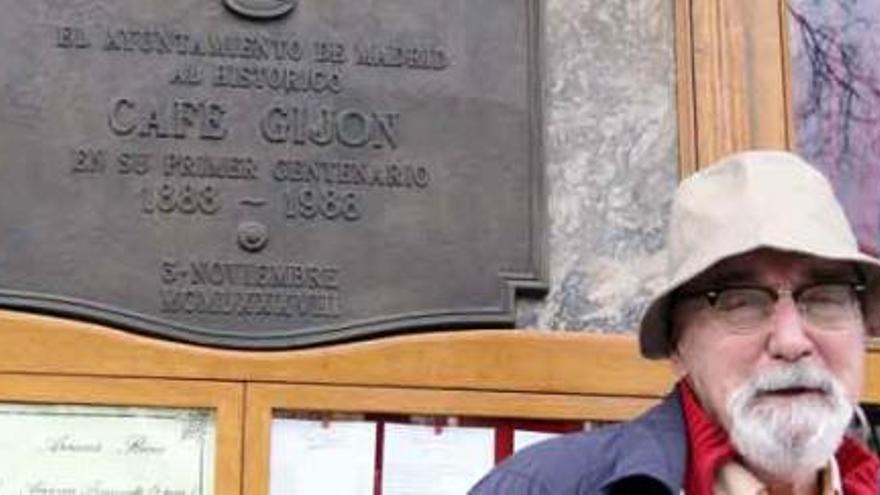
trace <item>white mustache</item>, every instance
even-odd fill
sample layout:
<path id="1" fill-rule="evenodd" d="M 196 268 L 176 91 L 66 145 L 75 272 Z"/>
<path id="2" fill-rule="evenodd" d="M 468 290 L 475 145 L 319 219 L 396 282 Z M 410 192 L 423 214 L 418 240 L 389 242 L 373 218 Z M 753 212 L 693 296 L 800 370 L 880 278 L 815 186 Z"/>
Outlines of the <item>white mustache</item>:
<path id="1" fill-rule="evenodd" d="M 833 379 L 829 372 L 808 364 L 799 363 L 793 365 L 771 369 L 753 377 L 749 381 L 748 386 L 752 396 L 762 393 L 771 392 L 794 388 L 803 388 L 816 389 L 826 394 L 831 394 L 834 388 Z"/>

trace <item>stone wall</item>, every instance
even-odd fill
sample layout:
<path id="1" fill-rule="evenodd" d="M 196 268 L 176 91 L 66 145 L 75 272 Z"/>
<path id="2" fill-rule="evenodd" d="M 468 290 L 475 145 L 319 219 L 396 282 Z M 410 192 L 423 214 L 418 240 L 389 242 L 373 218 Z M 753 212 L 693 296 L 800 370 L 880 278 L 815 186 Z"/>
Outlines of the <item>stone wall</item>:
<path id="1" fill-rule="evenodd" d="M 599 0 L 548 0 L 545 10 L 545 149 L 550 222 L 547 230 L 551 289 L 542 301 L 520 300 L 517 326 L 540 329 L 621 332 L 633 330 L 650 294 L 661 281 L 665 259 L 664 233 L 670 199 L 678 178 L 678 167 L 674 3 L 670 0 L 605 1 Z"/>

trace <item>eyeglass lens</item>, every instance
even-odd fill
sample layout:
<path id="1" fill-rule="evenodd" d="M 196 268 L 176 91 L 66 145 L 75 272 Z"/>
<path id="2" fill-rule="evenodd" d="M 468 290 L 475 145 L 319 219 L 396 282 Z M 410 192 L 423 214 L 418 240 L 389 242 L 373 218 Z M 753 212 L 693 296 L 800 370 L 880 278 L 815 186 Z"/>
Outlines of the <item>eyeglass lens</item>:
<path id="1" fill-rule="evenodd" d="M 796 291 L 792 294 L 801 316 L 810 324 L 824 330 L 836 330 L 848 328 L 860 316 L 857 292 L 852 284 L 835 283 L 810 286 Z M 718 315 L 733 328 L 740 331 L 752 331 L 762 328 L 773 313 L 777 301 L 780 297 L 780 293 L 768 287 L 734 287 L 716 291 L 710 296 L 710 303 Z"/>

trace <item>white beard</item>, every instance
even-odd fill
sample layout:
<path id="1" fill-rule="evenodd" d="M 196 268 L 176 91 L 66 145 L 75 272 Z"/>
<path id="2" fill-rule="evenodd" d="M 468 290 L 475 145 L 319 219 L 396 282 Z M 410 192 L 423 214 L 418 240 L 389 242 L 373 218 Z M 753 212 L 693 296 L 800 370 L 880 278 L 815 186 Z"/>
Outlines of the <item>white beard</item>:
<path id="1" fill-rule="evenodd" d="M 780 479 L 792 479 L 810 474 L 823 467 L 830 461 L 842 440 L 853 414 L 853 406 L 847 399 L 842 387 L 829 372 L 803 363 L 772 370 L 753 377 L 733 392 L 727 403 L 727 412 L 731 422 L 729 432 L 733 445 L 747 463 Z M 812 396 L 782 404 L 772 401 L 762 402 L 760 395 L 764 392 L 794 387 L 802 387 L 820 389 L 825 393 L 820 396 Z"/>

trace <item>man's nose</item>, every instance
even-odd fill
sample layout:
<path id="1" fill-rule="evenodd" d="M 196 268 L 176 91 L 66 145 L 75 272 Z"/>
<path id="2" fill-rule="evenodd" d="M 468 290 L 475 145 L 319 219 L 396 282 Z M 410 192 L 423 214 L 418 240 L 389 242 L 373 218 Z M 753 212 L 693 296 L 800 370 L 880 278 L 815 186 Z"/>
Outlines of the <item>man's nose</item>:
<path id="1" fill-rule="evenodd" d="M 793 362 L 808 356 L 814 352 L 814 343 L 809 334 L 805 320 L 794 300 L 787 294 L 780 298 L 775 305 L 773 319 L 773 327 L 769 333 L 767 345 L 768 353 L 775 359 Z"/>

